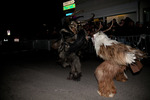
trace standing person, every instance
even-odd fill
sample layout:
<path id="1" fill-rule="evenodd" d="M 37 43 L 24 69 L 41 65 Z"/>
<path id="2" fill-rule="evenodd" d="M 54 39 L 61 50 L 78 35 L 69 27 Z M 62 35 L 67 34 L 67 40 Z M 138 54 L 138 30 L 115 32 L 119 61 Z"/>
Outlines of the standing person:
<path id="1" fill-rule="evenodd" d="M 70 15 L 65 22 L 64 29 L 63 27 L 60 31 L 61 36 L 62 34 L 62 38 L 61 42 L 62 41 L 61 45 L 58 50 L 60 59 L 61 59 L 61 62 L 63 67 L 70 66 L 71 68 L 70 73 L 69 71 L 69 76 L 66 78 L 69 80 L 73 80 L 80 81 L 81 75 L 82 77 L 81 68 L 81 64 L 79 56 L 79 52 L 82 48 L 83 49 L 87 42 L 86 37 L 86 33 L 84 29 L 80 26 L 76 20 L 76 19 L 74 20 Z"/>

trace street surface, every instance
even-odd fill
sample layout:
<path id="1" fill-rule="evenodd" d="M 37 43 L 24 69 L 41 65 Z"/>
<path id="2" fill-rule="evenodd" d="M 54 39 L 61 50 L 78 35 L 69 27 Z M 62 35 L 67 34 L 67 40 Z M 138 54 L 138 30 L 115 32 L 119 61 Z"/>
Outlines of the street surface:
<path id="1" fill-rule="evenodd" d="M 119 82 L 114 80 L 116 88 L 117 88 L 117 94 L 112 98 L 108 98 L 100 96 L 99 96 L 97 92 L 98 86 L 97 82 L 94 76 L 94 72 L 96 68 L 102 61 L 101 59 L 97 57 L 93 54 L 81 59 L 82 69 L 82 75 L 81 81 L 76 82 L 78 81 L 67 80 L 67 76 L 69 75 L 70 68 L 62 68 L 57 62 L 57 58 L 55 54 L 43 51 L 41 52 L 27 52 L 16 54 L 5 54 L 1 55 L 0 74 L 1 74 L 0 89 L 0 100 L 150 100 L 150 66 L 149 68 L 150 60 L 148 59 L 144 60 L 143 63 L 144 67 L 143 67 L 142 71 L 136 74 L 133 74 L 131 70 L 129 68 L 126 73 L 129 79 L 127 82 Z"/>

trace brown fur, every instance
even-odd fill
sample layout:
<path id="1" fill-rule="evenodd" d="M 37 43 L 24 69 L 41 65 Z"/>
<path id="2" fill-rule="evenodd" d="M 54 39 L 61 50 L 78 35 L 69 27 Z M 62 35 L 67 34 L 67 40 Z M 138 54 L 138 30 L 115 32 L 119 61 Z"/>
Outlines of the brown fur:
<path id="1" fill-rule="evenodd" d="M 122 82 L 126 82 L 128 79 L 125 77 L 123 72 L 119 72 L 116 76 L 115 79 L 118 81 Z"/>
<path id="2" fill-rule="evenodd" d="M 61 40 L 57 41 L 58 40 L 52 40 L 51 43 L 51 48 L 56 49 L 54 50 L 58 50 L 58 48 L 59 48 L 61 44 Z"/>
<path id="3" fill-rule="evenodd" d="M 105 61 L 99 65 L 96 69 L 95 72 L 95 76 L 97 80 L 99 89 L 98 88 L 98 93 L 102 96 L 109 97 L 113 97 L 116 93 L 116 89 L 114 84 L 113 79 L 115 79 L 118 81 L 124 82 L 127 81 L 127 77 L 124 72 L 124 71 L 128 65 L 131 65 L 131 67 L 133 70 L 133 72 L 138 72 L 142 67 L 142 63 L 141 65 L 140 60 L 147 57 L 145 53 L 139 49 L 133 48 L 131 46 L 118 42 L 114 40 L 109 39 L 103 32 L 96 32 L 98 33 L 94 34 L 94 40 L 93 38 L 95 48 L 97 55 L 103 59 Z M 137 62 L 138 61 L 140 62 Z"/>
<path id="4" fill-rule="evenodd" d="M 109 95 L 112 94 L 116 94 L 116 89 L 114 84 L 113 79 L 116 78 L 116 80 L 121 81 L 125 82 L 123 81 L 127 80 L 123 74 L 126 67 L 127 66 L 121 66 L 117 65 L 110 61 L 105 61 L 99 65 L 96 69 L 95 72 L 95 76 L 97 80 L 98 84 L 98 88 L 99 86 L 98 90 L 101 94 L 101 96 L 110 97 Z"/>
<path id="5" fill-rule="evenodd" d="M 131 48 L 131 47 L 120 43 L 118 44 L 113 44 L 113 46 L 106 46 L 102 45 L 100 48 L 99 52 L 99 56 L 100 56 L 105 60 L 110 60 L 115 63 L 119 65 L 124 65 L 126 66 L 127 64 L 125 58 L 125 54 L 128 52 L 134 52 L 135 55 L 137 59 L 143 58 L 147 55 L 143 53 L 145 52 L 143 52 L 138 49 Z"/>

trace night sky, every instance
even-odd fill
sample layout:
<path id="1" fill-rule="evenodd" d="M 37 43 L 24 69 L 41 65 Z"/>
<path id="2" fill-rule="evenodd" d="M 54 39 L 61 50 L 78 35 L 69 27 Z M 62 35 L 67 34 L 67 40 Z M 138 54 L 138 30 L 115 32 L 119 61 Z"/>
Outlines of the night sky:
<path id="1" fill-rule="evenodd" d="M 54 0 L 52 1 L 45 1 L 27 2 L 19 2 L 15 5 L 11 5 L 10 4 L 9 9 L 6 9 L 1 12 L 1 18 L 2 20 L 0 24 L 0 33 L 1 39 L 6 33 L 7 29 L 11 29 L 11 30 L 14 34 L 15 35 L 28 36 L 32 37 L 36 35 L 34 34 L 39 34 L 43 33 L 44 30 L 44 33 L 46 29 L 47 29 L 51 30 L 48 32 L 52 32 L 54 27 L 58 27 L 59 30 L 62 26 L 62 19 L 65 15 L 64 11 L 63 10 L 63 2 L 67 1 L 69 0 Z M 45 27 L 42 25 L 44 24 L 48 25 Z"/>
<path id="2" fill-rule="evenodd" d="M 1 14 L 1 20 L 2 18 L 4 22 L 1 21 L 0 26 L 0 36 L 2 37 L 4 33 L 8 29 L 10 29 L 17 33 L 29 35 L 39 32 L 41 32 L 43 27 L 43 24 L 47 24 L 47 28 L 51 29 L 55 26 L 60 26 L 61 22 L 61 18 L 64 16 L 63 7 L 63 1 L 67 1 L 65 0 L 55 0 L 51 1 L 46 1 L 26 2 L 28 1 L 20 3 L 18 1 L 17 5 L 10 6 L 9 9 L 5 9 L 5 11 L 2 11 Z M 9 23 L 14 23 L 12 24 L 7 24 Z"/>

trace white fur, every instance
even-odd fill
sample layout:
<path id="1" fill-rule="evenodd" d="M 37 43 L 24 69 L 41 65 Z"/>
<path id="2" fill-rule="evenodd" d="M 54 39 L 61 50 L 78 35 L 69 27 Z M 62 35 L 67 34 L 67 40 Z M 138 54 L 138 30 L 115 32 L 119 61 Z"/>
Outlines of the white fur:
<path id="1" fill-rule="evenodd" d="M 107 37 L 107 35 L 105 34 L 101 31 L 96 33 L 93 35 L 93 41 L 95 48 L 97 56 L 101 45 L 108 46 L 112 45 L 112 43 L 116 44 L 119 43 L 115 40 L 113 40 Z"/>
<path id="2" fill-rule="evenodd" d="M 126 53 L 125 58 L 126 58 L 126 62 L 129 64 L 133 63 L 133 61 L 134 63 L 136 58 L 135 54 L 131 53 Z"/>
<path id="3" fill-rule="evenodd" d="M 110 93 L 109 96 L 109 97 L 113 98 L 111 97 L 114 97 L 115 94 L 114 93 Z M 97 89 L 97 93 L 101 96 L 101 92 L 98 90 Z"/>
<path id="4" fill-rule="evenodd" d="M 97 93 L 101 96 L 101 92 L 98 90 L 97 89 Z"/>
<path id="5" fill-rule="evenodd" d="M 124 71 L 124 75 L 128 80 L 128 77 Z"/>
<path id="6" fill-rule="evenodd" d="M 114 42 L 114 44 L 118 44 L 119 42 L 115 40 L 113 40 L 109 38 L 108 37 L 106 34 L 101 31 L 99 32 L 98 32 L 93 35 L 93 39 L 92 40 L 94 44 L 97 56 L 100 49 L 100 46 L 103 45 L 106 47 L 107 46 L 111 46 Z M 127 52 L 125 55 L 125 59 L 127 64 L 131 64 L 131 63 L 135 62 L 136 57 L 134 53 L 137 52 L 132 50 L 132 54 L 131 52 Z M 132 47 L 128 46 L 127 45 L 128 49 L 132 49 L 130 48 Z M 103 58 L 101 55 L 99 56 Z"/>
<path id="7" fill-rule="evenodd" d="M 114 93 L 110 93 L 109 96 L 110 97 L 114 97 L 115 94 Z"/>

